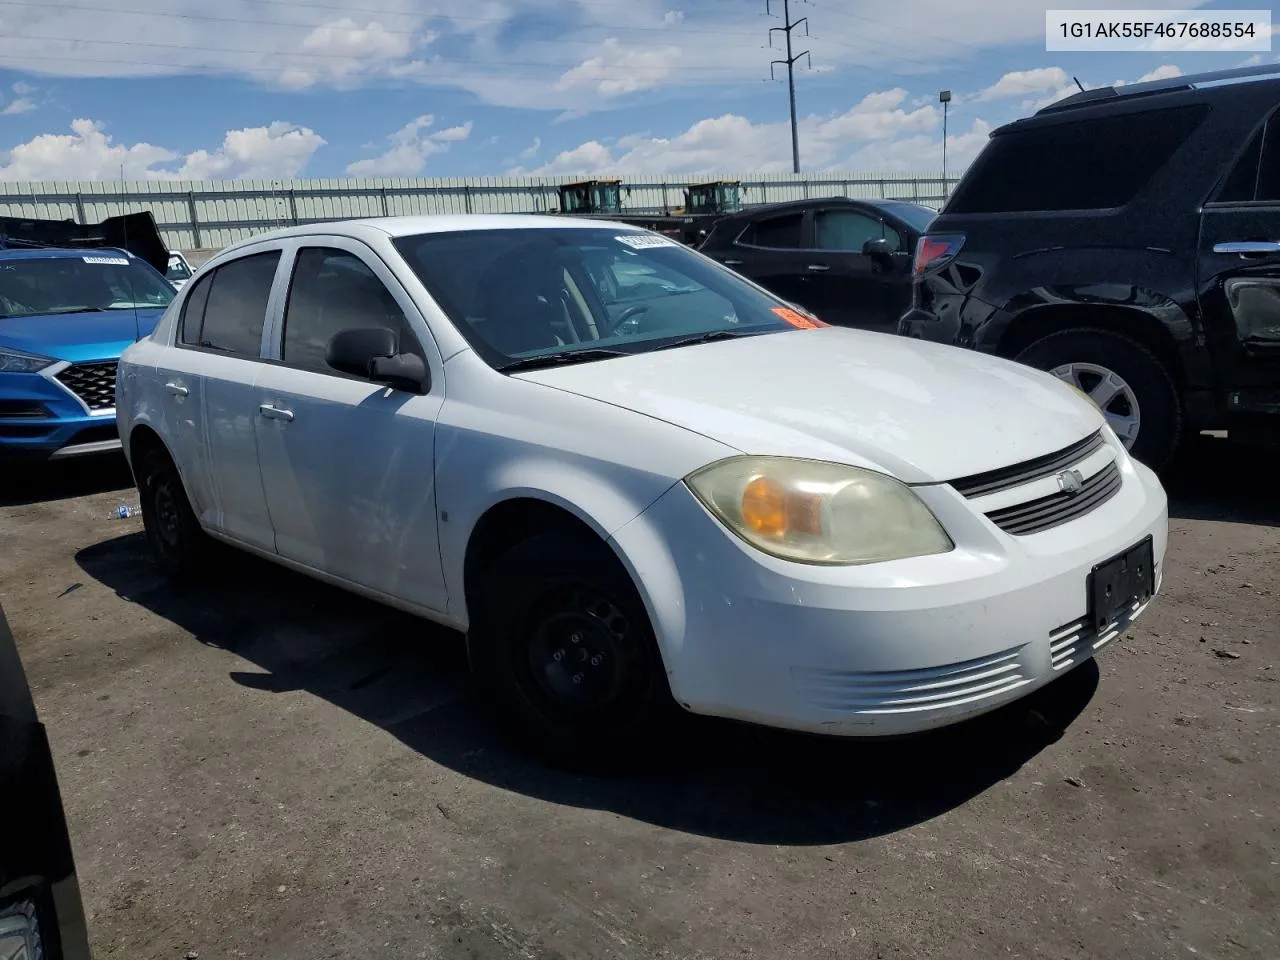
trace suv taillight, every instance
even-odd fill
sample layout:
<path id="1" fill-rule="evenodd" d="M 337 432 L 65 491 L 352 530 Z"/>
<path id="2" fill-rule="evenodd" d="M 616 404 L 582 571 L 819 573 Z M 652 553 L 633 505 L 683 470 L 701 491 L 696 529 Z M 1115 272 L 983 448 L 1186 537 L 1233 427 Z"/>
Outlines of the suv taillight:
<path id="1" fill-rule="evenodd" d="M 964 235 L 958 234 L 948 235 L 927 235 L 920 238 L 917 244 L 913 264 L 913 274 L 917 277 L 922 276 L 928 269 L 940 266 L 958 254 L 965 240 Z"/>

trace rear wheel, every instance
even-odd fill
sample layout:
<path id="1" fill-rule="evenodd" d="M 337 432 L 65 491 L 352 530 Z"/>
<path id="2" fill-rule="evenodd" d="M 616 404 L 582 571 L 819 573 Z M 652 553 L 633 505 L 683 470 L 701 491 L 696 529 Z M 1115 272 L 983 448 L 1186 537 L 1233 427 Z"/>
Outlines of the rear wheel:
<path id="1" fill-rule="evenodd" d="M 515 732 L 526 744 L 561 766 L 600 771 L 626 768 L 654 759 L 679 711 L 672 699 L 656 643 L 644 606 L 626 571 L 605 545 L 582 533 L 554 532 L 536 535 L 512 548 L 488 570 L 471 612 L 468 646 L 473 671 Z"/>
<path id="2" fill-rule="evenodd" d="M 176 467 L 166 451 L 157 447 L 143 453 L 138 464 L 137 478 L 144 529 L 157 564 L 166 575 L 175 580 L 189 580 L 206 568 L 213 542 L 199 525 Z"/>
<path id="3" fill-rule="evenodd" d="M 1164 363 L 1148 348 L 1126 335 L 1094 328 L 1076 328 L 1052 334 L 1032 343 L 1014 358 L 1018 361 L 1048 372 L 1090 396 L 1132 456 L 1159 472 L 1173 462 L 1183 435 L 1183 415 L 1179 391 Z"/>

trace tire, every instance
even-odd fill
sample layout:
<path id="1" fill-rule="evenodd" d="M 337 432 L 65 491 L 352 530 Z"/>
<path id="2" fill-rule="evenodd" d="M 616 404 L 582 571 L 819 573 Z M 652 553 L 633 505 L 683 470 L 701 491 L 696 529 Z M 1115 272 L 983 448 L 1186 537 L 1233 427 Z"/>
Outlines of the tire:
<path id="1" fill-rule="evenodd" d="M 1072 365 L 1083 365 L 1077 373 L 1085 392 L 1089 392 L 1089 382 L 1097 383 L 1101 378 L 1087 368 L 1095 368 L 1119 376 L 1136 402 L 1138 419 L 1136 436 L 1129 448 L 1131 455 L 1157 472 L 1165 471 L 1175 459 L 1183 438 L 1184 417 L 1179 389 L 1165 364 L 1147 347 L 1126 335 L 1098 328 L 1075 328 L 1051 334 L 1031 344 L 1013 358 L 1019 362 L 1050 372 Z M 1113 425 L 1121 424 L 1128 401 L 1123 393 L 1118 395 L 1104 411 Z"/>
<path id="2" fill-rule="evenodd" d="M 137 478 L 144 529 L 155 561 L 165 575 L 176 581 L 189 582 L 208 570 L 212 541 L 200 526 L 191 506 L 178 470 L 165 450 L 153 447 L 142 455 Z"/>
<path id="3" fill-rule="evenodd" d="M 521 742 L 557 766 L 599 774 L 646 766 L 658 759 L 680 712 L 671 695 L 658 648 L 645 608 L 626 571 L 607 546 L 591 536 L 570 531 L 537 534 L 509 549 L 487 572 L 470 615 L 467 646 L 474 676 Z"/>

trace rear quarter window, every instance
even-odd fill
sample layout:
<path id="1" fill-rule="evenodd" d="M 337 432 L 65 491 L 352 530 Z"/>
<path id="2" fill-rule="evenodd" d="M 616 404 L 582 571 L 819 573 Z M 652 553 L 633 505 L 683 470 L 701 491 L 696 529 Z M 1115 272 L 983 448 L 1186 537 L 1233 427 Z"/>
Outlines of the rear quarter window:
<path id="1" fill-rule="evenodd" d="M 945 212 L 949 214 L 1090 210 L 1122 207 L 1133 199 L 1205 119 L 1210 108 L 1205 103 L 1066 123 L 1009 132 L 993 137 L 957 189 Z"/>

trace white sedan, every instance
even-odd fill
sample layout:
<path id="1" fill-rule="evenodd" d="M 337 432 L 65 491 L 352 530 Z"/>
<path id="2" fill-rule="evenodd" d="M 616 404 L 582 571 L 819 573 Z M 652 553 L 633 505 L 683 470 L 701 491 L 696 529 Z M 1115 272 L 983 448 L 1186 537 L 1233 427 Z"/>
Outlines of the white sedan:
<path id="1" fill-rule="evenodd" d="M 117 422 L 139 488 L 146 531 L 160 565 L 177 577 L 200 574 L 215 539 L 466 632 L 472 667 L 518 730 L 559 759 L 612 762 L 649 749 L 676 709 L 834 735 L 893 735 L 950 724 L 1017 699 L 1081 663 L 1124 631 L 1159 589 L 1167 536 L 1167 497 L 1153 473 L 1132 459 L 1086 397 L 1035 369 L 968 351 L 826 325 L 685 246 L 631 226 L 544 216 L 386 218 L 311 225 L 266 234 L 228 248 L 197 270 L 151 336 L 124 352 L 117 384 Z"/>

